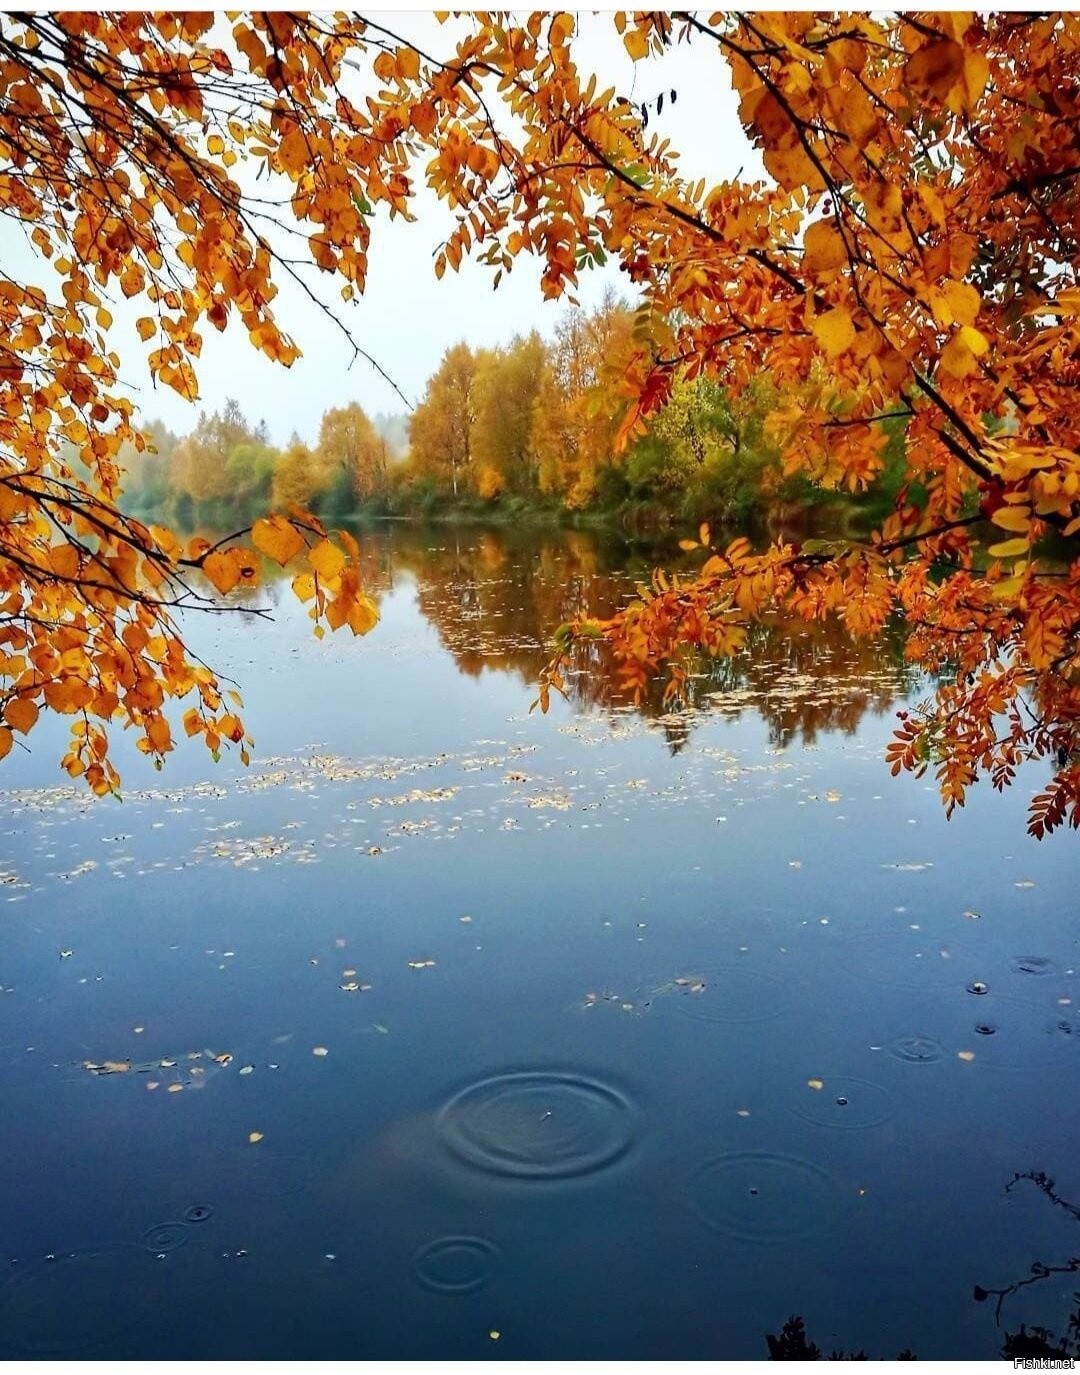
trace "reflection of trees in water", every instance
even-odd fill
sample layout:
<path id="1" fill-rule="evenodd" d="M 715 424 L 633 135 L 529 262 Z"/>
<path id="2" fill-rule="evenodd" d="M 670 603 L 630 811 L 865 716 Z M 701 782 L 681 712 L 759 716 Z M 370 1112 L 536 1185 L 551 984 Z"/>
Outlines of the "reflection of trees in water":
<path id="1" fill-rule="evenodd" d="M 549 657 L 554 629 L 577 614 L 605 620 L 634 595 L 635 584 L 649 576 L 651 560 L 618 537 L 576 530 L 543 532 L 404 524 L 358 531 L 363 587 L 376 601 L 394 589 L 402 571 L 415 577 L 418 606 L 461 672 L 476 678 L 487 669 L 516 674 L 531 694 Z M 881 715 L 912 686 L 915 676 L 903 659 L 903 627 L 896 623 L 875 640 L 853 640 L 836 620 L 806 622 L 794 617 L 777 617 L 751 625 L 745 650 L 725 660 L 688 659 L 688 699 L 676 709 L 664 702 L 661 681 L 654 682 L 640 701 L 623 688 L 607 642 L 578 640 L 564 677 L 571 702 L 579 711 L 630 712 L 662 729 L 672 754 L 681 750 L 705 714 L 739 715 L 753 710 L 767 723 L 771 745 L 783 748 L 797 739 L 812 745 L 822 731 L 854 732 L 867 712 Z M 282 570 L 264 558 L 258 588 L 238 589 L 226 600 L 248 608 L 275 606 L 290 596 L 287 583 L 297 569 Z"/>
<path id="2" fill-rule="evenodd" d="M 874 639 L 852 639 L 837 620 L 806 622 L 794 617 L 778 617 L 751 625 L 745 650 L 733 659 L 714 661 L 713 673 L 722 676 L 721 689 L 755 693 L 755 708 L 769 726 L 770 744 L 783 748 L 798 738 L 804 745 L 812 745 L 823 730 L 853 734 L 867 711 L 879 716 L 916 685 L 917 673 L 905 662 L 903 626 L 895 621 Z"/>
<path id="3" fill-rule="evenodd" d="M 417 542 L 414 531 L 394 538 L 394 559 L 416 576 L 419 607 L 461 670 L 473 677 L 488 669 L 517 673 L 530 689 L 548 658 L 552 631 L 575 614 L 604 620 L 633 595 L 635 583 L 648 573 L 646 560 L 620 542 L 604 542 L 588 532 L 574 531 L 538 535 L 442 529 Z M 630 709 L 661 726 L 674 753 L 684 745 L 703 713 L 755 711 L 767 722 L 771 743 L 782 748 L 797 738 L 810 745 L 822 731 L 854 732 L 867 711 L 882 715 L 911 685 L 915 674 L 904 664 L 902 627 L 896 624 L 874 641 L 852 639 L 836 620 L 812 622 L 780 617 L 752 626 L 745 651 L 729 659 L 692 661 L 687 701 L 674 711 L 664 703 L 659 681 L 638 702 L 621 687 L 611 653 L 605 641 L 579 641 L 565 676 L 571 700 L 578 709 Z"/>
<path id="4" fill-rule="evenodd" d="M 1005 1330 L 1002 1354 L 1006 1359 L 1041 1357 L 1064 1359 L 1080 1357 L 1080 1293 L 1073 1293 L 1074 1310 L 1068 1318 L 1064 1335 L 1059 1337 L 1049 1329 L 1039 1326 L 1028 1329 L 1023 1323 L 1015 1333 Z M 975 1286 L 974 1297 L 977 1302 L 984 1302 L 995 1297 L 995 1320 L 1001 1329 L 1007 1300 L 1022 1291 L 1058 1277 L 1080 1273 L 1080 1255 L 1073 1255 L 1051 1264 L 1036 1260 L 1027 1274 L 1006 1286 L 998 1288 Z M 1026 1182 L 1033 1184 L 1051 1204 L 1080 1222 L 1080 1208 L 1057 1192 L 1054 1180 L 1042 1171 L 1016 1172 L 1006 1188 L 1006 1193 Z"/>
<path id="5" fill-rule="evenodd" d="M 1080 1293 L 1073 1293 L 1063 1335 L 1059 1336 L 1049 1328 L 1021 1323 L 1017 1330 L 1011 1331 L 1002 1325 L 1008 1300 L 1021 1292 L 1057 1278 L 1080 1273 L 1080 1255 L 1074 1255 L 1050 1264 L 1035 1260 L 1026 1274 L 1006 1286 L 990 1289 L 976 1284 L 972 1290 L 975 1303 L 984 1304 L 993 1297 L 996 1301 L 994 1312 L 996 1325 L 1002 1334 L 1001 1356 L 1007 1360 L 1047 1359 L 1073 1361 L 1080 1357 Z M 823 1358 L 821 1350 L 808 1336 L 803 1317 L 796 1315 L 787 1320 L 779 1333 L 765 1336 L 770 1360 L 815 1360 Z M 1080 1208 L 1057 1192 L 1054 1180 L 1042 1171 L 1016 1172 L 1005 1190 L 1009 1193 L 1020 1184 L 1029 1182 L 1042 1192 L 1051 1204 L 1080 1221 Z M 848 1353 L 833 1350 L 829 1359 L 866 1359 L 866 1352 Z M 910 1351 L 903 1351 L 896 1359 L 915 1359 Z"/>

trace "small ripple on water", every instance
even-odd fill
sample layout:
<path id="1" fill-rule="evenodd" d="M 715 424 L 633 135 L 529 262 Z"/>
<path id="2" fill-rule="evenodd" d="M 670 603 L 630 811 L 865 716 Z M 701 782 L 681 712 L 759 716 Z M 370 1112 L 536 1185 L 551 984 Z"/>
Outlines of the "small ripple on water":
<path id="1" fill-rule="evenodd" d="M 155 1254 L 167 1252 L 177 1249 L 186 1243 L 189 1233 L 188 1223 L 181 1221 L 166 1221 L 150 1228 L 144 1233 L 141 1243 L 145 1249 Z"/>
<path id="2" fill-rule="evenodd" d="M 1009 967 L 1013 972 L 1036 976 L 1045 976 L 1057 972 L 1057 965 L 1047 957 L 1029 955 L 1013 957 L 1009 962 Z"/>
<path id="3" fill-rule="evenodd" d="M 435 1241 L 422 1248 L 414 1258 L 413 1267 L 419 1283 L 433 1292 L 450 1295 L 461 1295 L 474 1292 L 489 1282 L 499 1252 L 492 1243 L 476 1236 L 450 1236 Z"/>
<path id="4" fill-rule="evenodd" d="M 821 1167 L 795 1157 L 759 1152 L 723 1155 L 705 1164 L 689 1181 L 689 1205 L 708 1228 L 742 1240 L 759 1241 L 782 1240 L 799 1235 L 828 1230 L 840 1222 L 847 1207 L 841 1186 Z"/>
<path id="5" fill-rule="evenodd" d="M 822 1088 L 812 1088 L 807 1084 L 801 1085 L 792 1110 L 805 1120 L 820 1126 L 843 1129 L 869 1129 L 882 1124 L 892 1116 L 892 1107 L 888 1093 L 879 1085 L 854 1077 L 825 1075 L 813 1082 L 822 1084 Z"/>
<path id="6" fill-rule="evenodd" d="M 887 1053 L 895 1058 L 907 1063 L 920 1064 L 938 1063 L 944 1058 L 945 1052 L 943 1046 L 932 1038 L 920 1035 L 903 1035 L 893 1039 L 886 1047 Z"/>
<path id="7" fill-rule="evenodd" d="M 213 1217 L 215 1209 L 209 1204 L 196 1204 L 189 1207 L 184 1214 L 184 1222 L 191 1224 L 198 1224 L 207 1221 Z"/>
<path id="8" fill-rule="evenodd" d="M 160 1271 L 145 1247 L 124 1242 L 62 1254 L 26 1269 L 0 1287 L 0 1343 L 31 1356 L 70 1356 L 115 1340 L 139 1324 L 165 1295 Z"/>
<path id="9" fill-rule="evenodd" d="M 447 1150 L 461 1162 L 484 1173 L 526 1180 L 553 1180 L 585 1177 L 610 1166 L 627 1153 L 632 1143 L 633 1110 L 623 1094 L 598 1080 L 575 1073 L 537 1071 L 510 1073 L 485 1079 L 460 1091 L 442 1108 L 437 1119 L 438 1134 Z"/>

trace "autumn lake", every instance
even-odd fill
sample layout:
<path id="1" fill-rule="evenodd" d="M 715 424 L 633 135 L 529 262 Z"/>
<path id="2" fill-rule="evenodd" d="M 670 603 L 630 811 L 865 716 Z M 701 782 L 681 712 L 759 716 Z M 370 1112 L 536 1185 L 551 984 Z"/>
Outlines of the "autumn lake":
<path id="1" fill-rule="evenodd" d="M 602 661 L 581 662 L 548 715 L 530 711 L 550 632 L 580 605 L 605 615 L 633 592 L 652 555 L 604 535 L 390 525 L 363 536 L 365 570 L 382 619 L 370 636 L 318 639 L 283 583 L 254 597 L 274 621 L 220 615 L 188 620 L 191 646 L 238 685 L 257 748 L 250 768 L 187 747 L 160 772 L 118 740 L 124 799 L 97 801 L 56 769 L 67 723 L 49 721 L 6 764 L 0 868 L 0 1069 L 5 1167 L 0 1182 L 0 1353 L 13 1358 L 759 1358 L 794 1314 L 820 1348 L 944 1358 L 994 1357 L 1023 1324 L 1064 1332 L 1080 1261 L 1080 960 L 1075 839 L 1065 831 L 1037 844 L 1025 834 L 1026 804 L 1044 777 L 1034 768 L 998 797 L 983 780 L 947 822 L 932 778 L 891 777 L 883 757 L 898 711 L 929 688 L 904 661 L 901 634 L 853 644 L 833 625 L 763 624 L 737 659 L 701 668 L 688 706 L 625 699 Z"/>

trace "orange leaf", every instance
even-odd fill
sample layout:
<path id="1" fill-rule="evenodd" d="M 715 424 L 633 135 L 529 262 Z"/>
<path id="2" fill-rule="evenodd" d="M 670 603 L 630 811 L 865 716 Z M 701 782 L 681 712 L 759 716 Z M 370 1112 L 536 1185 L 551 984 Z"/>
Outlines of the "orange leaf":
<path id="1" fill-rule="evenodd" d="M 239 551 L 232 549 L 217 551 L 207 556 L 202 565 L 203 571 L 220 594 L 225 595 L 235 587 L 241 576 L 241 566 L 237 555 Z"/>
<path id="2" fill-rule="evenodd" d="M 259 551 L 283 567 L 305 547 L 303 538 L 291 523 L 283 516 L 275 514 L 268 518 L 257 520 L 252 529 L 252 542 Z"/>
<path id="3" fill-rule="evenodd" d="M 328 581 L 339 575 L 347 560 L 340 550 L 328 540 L 324 539 L 310 550 L 308 557 L 310 565 L 321 580 Z"/>
<path id="4" fill-rule="evenodd" d="M 28 698 L 12 698 L 4 708 L 3 716 L 10 726 L 24 734 L 28 734 L 38 719 L 39 711 L 37 705 Z"/>
<path id="5" fill-rule="evenodd" d="M 855 338 L 855 332 L 850 313 L 845 307 L 837 307 L 818 316 L 813 321 L 811 327 L 813 335 L 829 358 L 833 359 L 850 347 Z"/>

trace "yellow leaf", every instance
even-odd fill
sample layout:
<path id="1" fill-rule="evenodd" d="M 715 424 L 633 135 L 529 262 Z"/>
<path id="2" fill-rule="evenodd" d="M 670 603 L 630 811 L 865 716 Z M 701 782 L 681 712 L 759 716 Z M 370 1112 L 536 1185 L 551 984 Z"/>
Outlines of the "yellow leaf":
<path id="1" fill-rule="evenodd" d="M 13 745 L 13 736 L 11 730 L 5 727 L 0 727 L 0 759 L 3 759 L 10 751 Z"/>
<path id="2" fill-rule="evenodd" d="M 315 580 L 312 574 L 304 572 L 297 575 L 292 581 L 291 588 L 300 601 L 307 601 L 314 597 L 316 592 Z"/>
<path id="3" fill-rule="evenodd" d="M 810 225 L 804 236 L 804 248 L 803 265 L 806 272 L 815 275 L 834 272 L 847 264 L 848 256 L 843 239 L 837 228 L 835 220 L 825 220 Z"/>
<path id="4" fill-rule="evenodd" d="M 939 368 L 948 375 L 960 379 L 964 378 L 974 371 L 976 366 L 974 354 L 963 342 L 962 331 L 950 339 L 943 349 L 939 361 Z"/>
<path id="5" fill-rule="evenodd" d="M 260 1132 L 254 1131 L 249 1134 L 248 1140 L 250 1144 L 255 1144 L 264 1139 L 264 1134 Z"/>
<path id="6" fill-rule="evenodd" d="M 366 596 L 360 596 L 355 601 L 348 614 L 348 623 L 354 635 L 360 636 L 366 634 L 378 623 L 379 617 L 375 604 Z"/>
<path id="7" fill-rule="evenodd" d="M 648 51 L 648 40 L 645 33 L 635 28 L 623 34 L 623 41 L 627 51 L 633 60 L 637 61 L 645 57 Z"/>
<path id="8" fill-rule="evenodd" d="M 959 331 L 958 337 L 963 344 L 975 357 L 979 357 L 986 353 L 989 343 L 985 336 L 969 325 L 964 325 Z"/>
<path id="9" fill-rule="evenodd" d="M 219 592 L 224 596 L 240 581 L 241 569 L 236 550 L 224 550 L 208 555 L 202 565 L 204 573 Z"/>
<path id="10" fill-rule="evenodd" d="M 956 1053 L 959 1059 L 965 1062 L 972 1062 L 975 1058 L 975 1053 L 969 1050 L 962 1050 Z"/>
<path id="11" fill-rule="evenodd" d="M 981 306 L 981 296 L 976 288 L 967 283 L 950 280 L 943 285 L 942 289 L 956 322 L 964 326 L 972 326 L 977 317 Z M 978 349 L 972 347 L 972 352 L 979 353 Z"/>
<path id="12" fill-rule="evenodd" d="M 855 337 L 855 332 L 849 311 L 843 307 L 837 307 L 818 316 L 813 320 L 811 328 L 815 338 L 830 359 L 835 358 L 850 347 Z"/>
<path id="13" fill-rule="evenodd" d="M 913 54 L 904 67 L 904 79 L 911 89 L 926 99 L 944 100 L 952 87 L 963 75 L 964 65 L 964 50 L 959 44 L 949 38 L 930 42 Z"/>
<path id="14" fill-rule="evenodd" d="M 989 79 L 990 72 L 988 60 L 982 52 L 970 51 L 965 53 L 963 72 L 963 81 L 966 103 L 969 109 L 979 100 Z"/>
<path id="15" fill-rule="evenodd" d="M 8 702 L 4 709 L 3 716 L 10 726 L 24 734 L 28 733 L 37 721 L 39 712 L 36 704 L 27 698 L 14 698 Z"/>
<path id="16" fill-rule="evenodd" d="M 150 317 L 140 317 L 136 323 L 136 327 L 141 340 L 146 341 L 155 333 L 156 326 L 154 320 Z"/>
<path id="17" fill-rule="evenodd" d="M 283 516 L 275 514 L 268 518 L 257 520 L 252 529 L 252 542 L 259 551 L 283 567 L 305 547 L 303 538 L 291 523 Z"/>
<path id="18" fill-rule="evenodd" d="M 1013 600 L 1023 588 L 1024 580 L 1023 576 L 1015 576 L 994 584 L 991 589 L 991 595 L 995 601 L 1007 602 Z"/>
<path id="19" fill-rule="evenodd" d="M 1007 506 L 1003 505 L 996 510 L 991 517 L 992 522 L 1003 529 L 1019 533 L 1025 533 L 1030 529 L 1031 521 L 1031 513 L 1030 508 L 1023 506 Z"/>
<path id="20" fill-rule="evenodd" d="M 821 1091 L 824 1086 L 824 1081 L 820 1079 L 812 1078 L 807 1081 L 808 1087 L 816 1091 Z"/>
<path id="21" fill-rule="evenodd" d="M 690 539 L 683 539 L 678 542 L 678 547 L 682 550 L 686 552 L 692 551 L 700 547 L 697 541 Z"/>
<path id="22" fill-rule="evenodd" d="M 308 556 L 309 563 L 320 579 L 327 580 L 335 578 L 345 565 L 346 559 L 340 550 L 328 539 L 324 539 L 311 549 Z"/>
<path id="23" fill-rule="evenodd" d="M 1018 538 L 998 543 L 989 547 L 988 552 L 993 558 L 1011 558 L 1026 555 L 1030 549 L 1029 539 Z"/>

